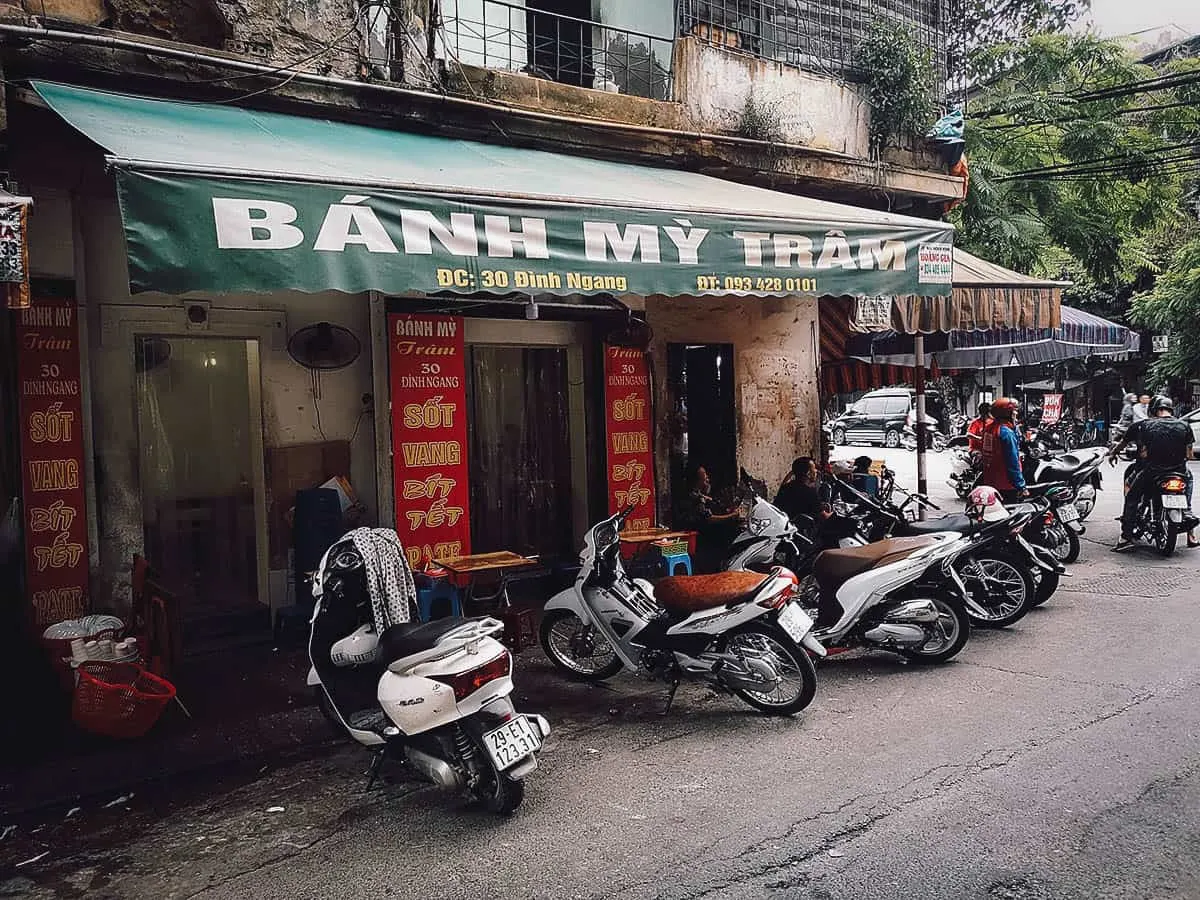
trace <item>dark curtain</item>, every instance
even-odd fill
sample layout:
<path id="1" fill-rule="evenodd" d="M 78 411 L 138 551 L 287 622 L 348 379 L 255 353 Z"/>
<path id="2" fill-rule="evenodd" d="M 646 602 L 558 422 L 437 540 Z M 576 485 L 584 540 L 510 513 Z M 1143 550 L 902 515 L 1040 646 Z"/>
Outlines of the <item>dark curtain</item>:
<path id="1" fill-rule="evenodd" d="M 471 350 L 472 363 L 469 374 L 471 415 L 469 420 L 472 550 L 477 553 L 504 550 L 560 557 L 574 552 L 568 398 L 567 353 L 562 349 L 475 346 Z"/>

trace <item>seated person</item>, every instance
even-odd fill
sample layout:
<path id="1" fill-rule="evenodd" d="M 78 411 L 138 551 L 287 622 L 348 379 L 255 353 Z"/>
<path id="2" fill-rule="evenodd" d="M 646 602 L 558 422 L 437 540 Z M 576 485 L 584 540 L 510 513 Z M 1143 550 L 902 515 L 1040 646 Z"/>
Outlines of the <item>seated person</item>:
<path id="1" fill-rule="evenodd" d="M 794 459 L 791 472 L 784 481 L 774 500 L 774 505 L 781 509 L 798 528 L 806 517 L 816 523 L 817 534 L 825 547 L 836 547 L 840 539 L 854 533 L 853 523 L 833 513 L 831 506 L 824 498 L 815 462 L 810 456 Z"/>
<path id="2" fill-rule="evenodd" d="M 855 488 L 873 498 L 878 496 L 880 486 L 878 477 L 870 473 L 872 459 L 868 456 L 864 455 L 855 459 L 853 472 L 851 476 L 851 482 Z"/>
<path id="3" fill-rule="evenodd" d="M 697 531 L 696 558 L 693 562 L 695 572 L 714 572 L 720 570 L 723 554 L 736 536 L 740 527 L 740 515 L 737 511 L 721 512 L 716 511 L 712 495 L 712 489 L 708 474 L 703 465 L 695 464 L 688 469 L 688 481 L 689 491 L 680 504 L 677 526 L 683 529 Z"/>

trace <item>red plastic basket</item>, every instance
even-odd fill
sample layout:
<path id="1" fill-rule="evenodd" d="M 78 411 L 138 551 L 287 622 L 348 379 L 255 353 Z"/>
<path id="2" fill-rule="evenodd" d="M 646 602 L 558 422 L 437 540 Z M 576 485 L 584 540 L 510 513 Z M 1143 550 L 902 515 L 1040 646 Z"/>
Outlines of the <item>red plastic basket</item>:
<path id="1" fill-rule="evenodd" d="M 78 667 L 79 678 L 73 698 L 72 718 L 79 727 L 90 732 L 116 738 L 140 738 L 155 725 L 165 708 L 175 696 L 175 687 L 169 682 L 132 663 L 101 661 L 88 661 Z"/>

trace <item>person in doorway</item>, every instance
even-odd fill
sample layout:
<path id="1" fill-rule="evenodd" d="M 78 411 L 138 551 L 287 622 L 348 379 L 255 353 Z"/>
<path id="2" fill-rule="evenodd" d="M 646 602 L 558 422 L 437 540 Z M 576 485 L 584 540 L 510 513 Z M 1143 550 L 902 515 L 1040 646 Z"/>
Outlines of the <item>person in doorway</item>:
<path id="1" fill-rule="evenodd" d="M 1125 478 L 1126 490 L 1124 506 L 1121 518 L 1122 535 L 1114 550 L 1124 550 L 1133 544 L 1133 525 L 1147 485 L 1153 482 L 1153 476 L 1161 472 L 1182 470 L 1188 483 L 1189 515 L 1191 526 L 1188 530 L 1187 545 L 1193 548 L 1200 544 L 1195 537 L 1196 520 L 1190 513 L 1192 477 L 1186 462 L 1193 457 L 1193 435 L 1190 427 L 1174 416 L 1174 402 L 1168 397 L 1159 394 L 1149 405 L 1150 417 L 1135 422 L 1124 436 L 1109 452 L 1108 457 L 1113 466 L 1126 443 L 1135 443 L 1139 449 L 1139 458 L 1128 467 Z"/>
<path id="2" fill-rule="evenodd" d="M 1141 394 L 1138 398 L 1138 402 L 1133 406 L 1132 413 L 1132 422 L 1143 421 L 1150 417 L 1149 406 L 1151 402 L 1151 397 L 1147 394 Z"/>
<path id="3" fill-rule="evenodd" d="M 1004 502 L 1013 502 L 1029 495 L 1022 470 L 1020 448 L 1020 437 L 1016 420 L 1018 404 L 1014 398 L 1001 397 L 990 406 L 991 419 L 985 426 L 982 433 L 981 450 L 983 466 L 980 484 L 992 487 L 1001 492 Z"/>
<path id="4" fill-rule="evenodd" d="M 978 415 L 969 425 L 967 429 L 968 447 L 969 451 L 982 451 L 982 441 L 983 433 L 987 425 L 991 420 L 991 407 L 989 403 L 983 401 L 978 408 Z"/>
<path id="5" fill-rule="evenodd" d="M 680 506 L 679 527 L 697 532 L 695 567 L 700 571 L 709 572 L 716 571 L 720 568 L 721 555 L 736 535 L 741 515 L 736 511 L 723 512 L 717 511 L 712 495 L 712 485 L 705 467 L 699 463 L 688 466 L 687 479 L 689 490 Z"/>

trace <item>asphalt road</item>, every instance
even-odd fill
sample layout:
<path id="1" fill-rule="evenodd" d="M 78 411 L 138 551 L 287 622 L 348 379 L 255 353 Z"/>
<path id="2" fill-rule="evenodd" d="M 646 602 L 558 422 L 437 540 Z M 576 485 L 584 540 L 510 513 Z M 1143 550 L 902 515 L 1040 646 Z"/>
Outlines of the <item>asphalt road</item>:
<path id="1" fill-rule="evenodd" d="M 47 856 L 0 879 L 0 896 L 44 897 L 217 898 L 665 898 L 999 898 L 1003 900 L 1200 897 L 1200 656 L 1195 584 L 1200 552 L 1182 550 L 1166 561 L 1147 553 L 1113 555 L 1119 479 L 1110 475 L 1085 539 L 1083 557 L 1052 601 L 1009 630 L 977 633 L 956 662 L 925 670 L 880 653 L 839 658 L 821 665 L 819 694 L 811 709 L 789 721 L 764 718 L 697 686 L 683 688 L 669 717 L 658 716 L 662 690 L 620 675 L 608 691 L 557 681 L 535 655 L 524 656 L 517 677 L 524 708 L 542 708 L 556 728 L 517 816 L 501 822 L 419 784 L 396 783 L 364 793 L 363 757 L 350 748 L 323 761 L 274 771 L 249 784 L 200 786 L 192 798 L 157 808 L 137 796 L 108 810 L 86 810 L 42 833 Z M 944 479 L 945 457 L 933 457 L 932 484 Z M 554 685 L 538 698 L 521 689 L 524 685 Z"/>

